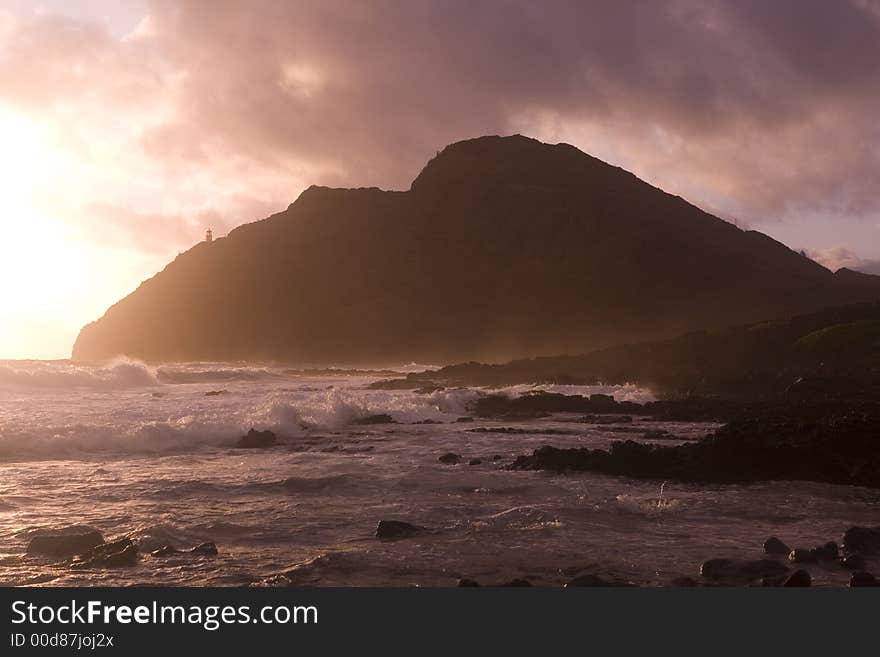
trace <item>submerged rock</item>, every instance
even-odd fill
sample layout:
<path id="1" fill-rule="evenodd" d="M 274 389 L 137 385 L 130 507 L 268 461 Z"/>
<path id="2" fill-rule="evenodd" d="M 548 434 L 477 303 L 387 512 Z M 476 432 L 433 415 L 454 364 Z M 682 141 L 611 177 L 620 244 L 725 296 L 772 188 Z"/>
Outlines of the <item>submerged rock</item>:
<path id="1" fill-rule="evenodd" d="M 675 578 L 670 582 L 670 586 L 675 587 L 696 587 L 700 585 L 698 581 L 691 577 L 687 576 L 681 576 Z"/>
<path id="2" fill-rule="evenodd" d="M 792 549 L 775 536 L 770 536 L 764 543 L 763 547 L 765 553 L 773 555 L 788 556 Z"/>
<path id="3" fill-rule="evenodd" d="M 375 415 L 370 415 L 354 420 L 353 424 L 360 425 L 394 424 L 397 422 L 388 414 L 373 414 Z"/>
<path id="4" fill-rule="evenodd" d="M 376 537 L 382 539 L 395 539 L 408 537 L 426 531 L 425 527 L 412 524 L 407 522 L 395 520 L 380 520 L 377 525 L 375 533 Z"/>
<path id="5" fill-rule="evenodd" d="M 69 557 L 84 553 L 93 548 L 104 543 L 103 535 L 97 530 L 88 526 L 76 525 L 58 529 L 38 530 L 32 533 L 26 550 L 28 554 L 39 554 L 56 557 Z"/>
<path id="6" fill-rule="evenodd" d="M 478 458 L 473 458 L 469 460 L 468 465 L 473 466 L 481 465 L 482 464 L 482 460 Z"/>
<path id="7" fill-rule="evenodd" d="M 813 563 L 821 561 L 835 560 L 839 558 L 839 552 L 837 544 L 832 541 L 821 546 L 810 549 L 793 549 L 789 555 L 789 560 L 795 563 Z"/>
<path id="8" fill-rule="evenodd" d="M 860 555 L 855 554 L 842 557 L 840 560 L 841 567 L 846 570 L 853 571 L 861 571 L 865 569 L 866 565 L 865 559 Z"/>
<path id="9" fill-rule="evenodd" d="M 566 588 L 571 587 L 605 587 L 614 586 L 614 584 L 594 574 L 581 574 L 571 579 L 564 585 Z"/>
<path id="10" fill-rule="evenodd" d="M 454 453 L 450 452 L 440 456 L 437 461 L 447 465 L 454 465 L 458 464 L 461 460 L 461 456 Z"/>
<path id="11" fill-rule="evenodd" d="M 139 552 L 137 544 L 128 538 L 124 538 L 97 546 L 82 555 L 81 559 L 71 563 L 72 568 L 108 568 L 132 566 L 136 564 Z"/>
<path id="12" fill-rule="evenodd" d="M 746 561 L 724 558 L 710 559 L 703 563 L 700 570 L 700 574 L 707 579 L 718 580 L 728 580 L 746 582 L 768 577 L 775 577 L 786 574 L 789 570 L 786 566 L 775 560 L 769 559 Z"/>
<path id="13" fill-rule="evenodd" d="M 260 431 L 251 428 L 247 435 L 243 436 L 236 445 L 239 448 L 265 448 L 273 446 L 277 444 L 277 437 L 275 433 L 270 430 Z"/>
<path id="14" fill-rule="evenodd" d="M 458 580 L 457 587 L 480 587 L 481 585 L 475 580 L 467 578 L 462 578 Z"/>
<path id="15" fill-rule="evenodd" d="M 205 542 L 187 550 L 181 550 L 169 545 L 164 545 L 150 552 L 150 556 L 158 558 L 179 555 L 210 556 L 216 556 L 218 552 L 215 542 Z"/>
<path id="16" fill-rule="evenodd" d="M 528 580 L 520 578 L 515 578 L 499 586 L 504 587 L 532 587 L 532 584 Z"/>
<path id="17" fill-rule="evenodd" d="M 222 389 L 224 390 L 214 390 L 205 392 L 204 396 L 208 397 L 219 396 L 223 395 L 228 394 L 228 390 Z"/>

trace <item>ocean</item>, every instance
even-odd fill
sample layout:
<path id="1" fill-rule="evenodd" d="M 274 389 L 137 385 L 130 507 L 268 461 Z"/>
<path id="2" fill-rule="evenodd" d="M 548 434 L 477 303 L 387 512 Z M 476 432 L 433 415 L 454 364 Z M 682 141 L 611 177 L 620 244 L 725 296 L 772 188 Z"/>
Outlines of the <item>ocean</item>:
<path id="1" fill-rule="evenodd" d="M 575 394 L 603 393 L 640 403 L 653 399 L 652 391 L 634 386 L 519 386 L 499 389 L 461 388 L 427 392 L 370 389 L 369 385 L 387 374 L 329 372 L 304 374 L 282 368 L 222 363 L 149 365 L 125 360 L 97 368 L 63 361 L 0 361 L 0 585 L 90 585 L 273 586 L 279 585 L 452 586 L 462 577 L 493 585 L 521 577 L 536 585 L 560 585 L 581 571 L 642 586 L 666 585 L 679 576 L 699 577 L 700 563 L 711 558 L 760 559 L 765 538 L 776 534 L 792 547 L 813 547 L 839 538 L 848 526 L 878 524 L 880 490 L 805 482 L 770 482 L 746 485 L 703 485 L 639 480 L 594 474 L 558 475 L 505 469 L 518 456 L 544 445 L 602 447 L 622 438 L 641 440 L 647 430 L 662 429 L 677 437 L 664 445 L 697 439 L 714 430 L 718 424 L 642 420 L 592 424 L 571 413 L 521 421 L 468 419 L 470 403 L 487 392 L 515 395 L 538 389 Z M 34 531 L 86 524 L 101 531 L 107 540 L 126 536 L 137 542 L 141 556 L 133 566 L 114 568 L 72 568 L 64 561 L 25 553 Z M 374 537 L 379 520 L 401 520 L 425 527 L 427 531 L 402 540 L 384 541 Z M 251 428 L 274 431 L 280 443 L 266 449 L 240 449 L 236 441 Z M 148 552 L 167 544 L 184 550 L 208 540 L 217 544 L 217 556 L 178 555 L 155 557 Z M 846 585 L 849 573 L 834 564 L 811 569 L 814 584 Z M 391 415 L 393 424 L 359 424 L 358 420 L 377 414 Z M 443 464 L 438 458 L 449 451 L 462 456 L 458 465 Z M 425 369 L 412 363 L 399 372 Z"/>

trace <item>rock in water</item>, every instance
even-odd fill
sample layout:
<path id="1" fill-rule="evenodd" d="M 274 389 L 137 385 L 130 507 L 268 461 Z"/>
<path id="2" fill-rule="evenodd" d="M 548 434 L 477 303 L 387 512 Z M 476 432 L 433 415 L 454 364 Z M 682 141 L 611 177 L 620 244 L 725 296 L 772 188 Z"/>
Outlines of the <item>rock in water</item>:
<path id="1" fill-rule="evenodd" d="M 872 574 L 865 572 L 856 572 L 851 576 L 850 587 L 875 587 L 880 586 L 880 581 Z"/>
<path id="2" fill-rule="evenodd" d="M 532 584 L 527 580 L 520 578 L 515 578 L 499 586 L 504 587 L 532 587 Z"/>
<path id="3" fill-rule="evenodd" d="M 236 446 L 239 448 L 265 448 L 273 446 L 277 444 L 277 437 L 275 433 L 269 430 L 262 431 L 258 431 L 253 428 L 239 440 Z"/>
<path id="4" fill-rule="evenodd" d="M 612 584 L 598 576 L 591 574 L 583 574 L 575 577 L 565 584 L 565 588 L 574 587 L 607 587 L 612 586 Z"/>
<path id="5" fill-rule="evenodd" d="M 206 542 L 187 550 L 181 550 L 169 545 L 164 545 L 152 551 L 150 555 L 157 558 L 179 555 L 208 556 L 216 556 L 218 552 L 215 542 Z"/>
<path id="6" fill-rule="evenodd" d="M 102 534 L 97 530 L 87 526 L 77 525 L 55 530 L 38 530 L 32 534 L 27 547 L 27 554 L 41 554 L 56 557 L 70 557 L 78 554 L 82 554 L 94 547 L 105 543 Z"/>
<path id="7" fill-rule="evenodd" d="M 481 465 L 482 461 L 481 459 L 477 458 L 471 458 L 468 463 L 470 466 L 474 466 Z"/>
<path id="8" fill-rule="evenodd" d="M 874 528 L 855 526 L 846 530 L 843 539 L 843 543 L 844 551 L 848 554 L 871 554 L 876 552 L 880 552 L 880 527 Z"/>
<path id="9" fill-rule="evenodd" d="M 808 571 L 800 569 L 796 571 L 786 578 L 782 585 L 784 587 L 809 587 L 812 583 L 812 579 Z"/>
<path id="10" fill-rule="evenodd" d="M 425 531 L 424 527 L 412 524 L 407 522 L 395 520 L 380 520 L 376 528 L 375 534 L 377 538 L 384 539 L 393 539 L 409 537 Z"/>
<path id="11" fill-rule="evenodd" d="M 454 465 L 458 464 L 461 460 L 461 456 L 454 453 L 450 452 L 440 456 L 437 461 L 447 465 Z"/>
<path id="12" fill-rule="evenodd" d="M 840 562 L 843 569 L 851 571 L 861 571 L 865 569 L 866 565 L 865 559 L 860 555 L 855 554 L 853 555 L 848 555 L 841 558 Z"/>
<path id="13" fill-rule="evenodd" d="M 480 584 L 476 580 L 465 578 L 460 578 L 457 585 L 459 587 L 480 587 Z"/>
<path id="14" fill-rule="evenodd" d="M 354 420 L 353 424 L 360 425 L 392 424 L 396 423 L 394 419 L 388 414 L 374 414 L 376 415 L 371 415 Z"/>
<path id="15" fill-rule="evenodd" d="M 740 582 L 747 582 L 765 577 L 776 577 L 788 572 L 788 568 L 776 560 L 766 559 L 751 561 L 742 561 L 724 558 L 709 560 L 703 563 L 700 570 L 701 576 L 715 580 L 728 580 Z"/>
<path id="16" fill-rule="evenodd" d="M 766 554 L 785 556 L 789 555 L 792 549 L 775 536 L 771 536 L 764 543 L 763 547 Z"/>
<path id="17" fill-rule="evenodd" d="M 136 564 L 139 552 L 137 544 L 128 538 L 124 538 L 97 546 L 84 554 L 80 560 L 71 563 L 72 568 L 108 568 L 132 566 Z"/>
<path id="18" fill-rule="evenodd" d="M 203 556 L 216 556 L 218 553 L 217 545 L 213 542 L 206 542 L 196 546 L 189 550 L 189 554 Z"/>

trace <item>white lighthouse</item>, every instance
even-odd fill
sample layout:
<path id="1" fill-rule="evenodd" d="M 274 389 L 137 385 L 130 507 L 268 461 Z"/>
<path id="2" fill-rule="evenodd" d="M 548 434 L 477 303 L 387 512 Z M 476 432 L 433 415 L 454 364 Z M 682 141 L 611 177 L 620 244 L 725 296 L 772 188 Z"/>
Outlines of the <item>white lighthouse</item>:
<path id="1" fill-rule="evenodd" d="M 210 243 L 213 241 L 213 234 L 211 228 L 208 228 L 206 231 L 205 238 L 205 242 Z"/>

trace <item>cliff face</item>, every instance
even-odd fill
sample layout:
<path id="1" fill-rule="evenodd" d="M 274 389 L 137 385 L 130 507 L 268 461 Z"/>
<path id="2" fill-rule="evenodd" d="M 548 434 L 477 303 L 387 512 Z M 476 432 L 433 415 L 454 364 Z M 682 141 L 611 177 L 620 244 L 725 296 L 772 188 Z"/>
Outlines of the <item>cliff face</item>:
<path id="1" fill-rule="evenodd" d="M 72 350 L 75 360 L 97 360 L 123 355 L 151 360 L 253 359 L 308 363 L 383 363 L 409 361 L 496 360 L 551 353 L 579 353 L 613 343 L 667 337 L 692 329 L 728 325 L 880 297 L 880 277 L 836 275 L 763 234 L 739 229 L 570 146 L 548 145 L 521 136 L 479 138 L 450 145 L 429 163 L 406 192 L 309 187 L 286 211 L 233 230 L 228 237 L 195 246 L 83 329 Z"/>

